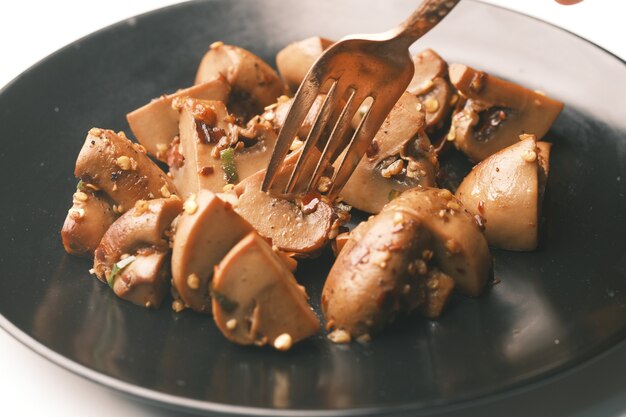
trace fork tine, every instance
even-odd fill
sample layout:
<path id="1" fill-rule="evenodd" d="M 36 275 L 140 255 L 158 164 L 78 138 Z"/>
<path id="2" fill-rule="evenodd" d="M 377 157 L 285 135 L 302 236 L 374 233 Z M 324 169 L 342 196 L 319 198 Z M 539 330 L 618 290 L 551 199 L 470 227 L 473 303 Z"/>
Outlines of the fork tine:
<path id="1" fill-rule="evenodd" d="M 334 126 L 325 145 L 323 152 L 307 185 L 306 190 L 310 191 L 315 185 L 324 171 L 333 160 L 337 157 L 337 153 L 344 149 L 346 142 L 346 132 L 351 123 L 353 117 L 361 104 L 361 101 L 354 101 L 357 94 L 355 89 L 351 87 L 350 95 L 342 109 L 337 121 Z"/>
<path id="2" fill-rule="evenodd" d="M 314 77 L 307 77 L 296 94 L 288 112 L 288 116 L 285 121 L 278 135 L 266 172 L 261 188 L 265 193 L 270 188 L 290 148 L 296 134 L 312 106 L 319 92 L 321 85 Z"/>
<path id="3" fill-rule="evenodd" d="M 331 116 L 332 111 L 341 95 L 337 92 L 338 80 L 334 80 L 331 85 L 316 116 L 311 129 L 304 142 L 301 154 L 300 154 L 295 167 L 292 172 L 288 182 L 282 194 L 289 195 L 293 190 L 306 164 L 310 159 L 313 152 L 316 148 L 315 146 L 319 140 L 322 133 L 326 127 Z"/>
<path id="4" fill-rule="evenodd" d="M 332 200 L 337 196 L 348 180 L 365 153 L 372 139 L 378 131 L 391 107 L 387 108 L 375 108 L 378 101 L 376 97 L 372 97 L 373 101 L 361 120 L 339 165 L 332 180 L 332 184 L 327 196 Z M 386 107 L 386 100 L 382 100 L 382 107 Z"/>

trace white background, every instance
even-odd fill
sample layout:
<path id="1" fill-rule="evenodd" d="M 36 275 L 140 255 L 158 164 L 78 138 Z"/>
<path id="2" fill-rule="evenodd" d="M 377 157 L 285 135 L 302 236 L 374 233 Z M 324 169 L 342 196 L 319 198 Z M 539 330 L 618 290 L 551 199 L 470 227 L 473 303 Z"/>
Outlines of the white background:
<path id="1" fill-rule="evenodd" d="M 131 417 L 165 415 L 169 413 L 123 397 L 56 366 L 26 348 L 0 329 L 0 416 L 81 416 Z M 54 51 L 83 36 L 108 25 L 140 13 L 177 2 L 173 0 L 142 0 L 74 1 L 70 0 L 30 1 L 6 1 L 0 2 L 0 88 L 30 66 Z M 485 0 L 549 21 L 588 39 L 626 60 L 626 0 L 587 0 L 581 4 L 573 6 L 559 6 L 551 0 Z M 600 404 L 597 409 L 587 410 L 577 417 L 599 415 L 608 416 Z M 615 415 L 626 416 L 626 398 L 622 412 L 610 411 Z"/>

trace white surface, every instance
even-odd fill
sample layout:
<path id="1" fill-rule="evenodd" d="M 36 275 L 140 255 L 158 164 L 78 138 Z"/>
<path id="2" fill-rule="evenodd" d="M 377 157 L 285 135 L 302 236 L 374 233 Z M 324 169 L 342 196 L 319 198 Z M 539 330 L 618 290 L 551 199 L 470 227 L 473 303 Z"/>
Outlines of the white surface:
<path id="1" fill-rule="evenodd" d="M 34 416 L 38 415 L 71 417 L 78 416 L 109 417 L 113 416 L 140 417 L 166 413 L 114 394 L 108 390 L 72 374 L 52 364 L 23 346 L 6 333 L 0 330 L 0 393 L 2 416 Z M 0 88 L 24 70 L 49 54 L 69 43 L 85 35 L 115 22 L 152 9 L 179 2 L 172 0 L 109 0 L 105 2 L 75 1 L 70 0 L 40 1 L 1 1 L 0 9 Z M 520 11 L 553 23 L 589 39 L 626 60 L 626 26 L 622 23 L 626 12 L 626 0 L 588 0 L 576 6 L 560 6 L 549 0 L 488 0 L 489 2 Z M 594 415 L 594 410 L 587 410 L 589 416 Z"/>

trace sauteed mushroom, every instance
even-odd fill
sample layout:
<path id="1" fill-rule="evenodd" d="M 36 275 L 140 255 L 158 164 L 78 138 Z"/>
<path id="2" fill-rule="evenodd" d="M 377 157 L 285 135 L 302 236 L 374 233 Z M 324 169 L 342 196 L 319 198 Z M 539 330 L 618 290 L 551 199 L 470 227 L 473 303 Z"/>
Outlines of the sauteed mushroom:
<path id="1" fill-rule="evenodd" d="M 452 123 L 447 139 L 453 141 L 458 149 L 462 151 L 472 160 L 477 162 L 502 149 L 516 142 L 519 135 L 528 133 L 536 135 L 537 139 L 541 139 L 546 133 L 563 108 L 563 103 L 552 99 L 542 94 L 460 64 L 452 64 L 449 69 L 450 80 L 466 100 L 453 117 Z"/>
<path id="2" fill-rule="evenodd" d="M 316 36 L 299 41 L 290 44 L 277 53 L 276 62 L 280 75 L 292 92 L 296 91 L 312 65 L 319 56 L 334 42 L 325 38 Z"/>
<path id="3" fill-rule="evenodd" d="M 246 121 L 255 115 L 262 113 L 265 107 L 275 102 L 277 98 L 285 93 L 285 87 L 282 81 L 271 67 L 256 55 L 242 48 L 230 45 L 225 45 L 221 42 L 213 43 L 202 59 L 196 75 L 195 84 L 200 84 L 214 79 L 220 75 L 224 76 L 232 88 L 230 98 L 226 104 L 229 109 Z"/>
<path id="4" fill-rule="evenodd" d="M 538 242 L 539 215 L 549 168 L 550 143 L 537 141 L 533 135 L 525 135 L 523 140 L 492 155 L 474 167 L 458 188 L 456 194 L 467 209 L 476 215 L 482 216 L 485 220 L 485 233 L 488 241 L 491 245 L 511 250 L 526 251 L 535 249 Z"/>

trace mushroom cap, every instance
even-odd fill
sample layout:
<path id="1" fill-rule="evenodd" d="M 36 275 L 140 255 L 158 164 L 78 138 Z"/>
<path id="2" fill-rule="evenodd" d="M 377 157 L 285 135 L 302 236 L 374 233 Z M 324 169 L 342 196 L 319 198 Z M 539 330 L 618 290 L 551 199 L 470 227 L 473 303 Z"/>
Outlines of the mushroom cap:
<path id="1" fill-rule="evenodd" d="M 105 282 L 115 263 L 119 262 L 124 254 L 131 255 L 142 249 L 149 248 L 163 252 L 169 251 L 169 240 L 165 235 L 165 231 L 169 229 L 174 219 L 182 211 L 182 202 L 177 197 L 171 197 L 139 202 L 115 221 L 107 230 L 95 251 L 94 262 L 94 269 L 98 278 Z"/>
<path id="2" fill-rule="evenodd" d="M 297 90 L 312 65 L 316 60 L 334 41 L 321 37 L 315 36 L 303 40 L 291 43 L 277 53 L 276 58 L 276 62 L 280 75 L 292 92 Z"/>
<path id="3" fill-rule="evenodd" d="M 136 255 L 135 259 L 119 273 L 113 284 L 113 291 L 119 297 L 140 306 L 148 308 L 159 308 L 166 293 L 169 283 L 170 269 L 169 261 L 170 255 L 169 251 L 148 250 Z"/>
<path id="4" fill-rule="evenodd" d="M 133 143 L 125 137 L 109 130 L 95 128 L 90 130 L 76 161 L 75 176 L 84 182 L 94 185 L 108 196 L 123 212 L 129 209 L 139 200 L 146 200 L 168 196 L 176 193 L 176 188 L 170 179 L 146 154 L 144 148 L 137 144 Z"/>
<path id="5" fill-rule="evenodd" d="M 224 201 L 208 190 L 199 190 L 196 197 L 197 208 L 193 213 L 183 212 L 179 219 L 174 237 L 172 257 L 172 267 L 173 285 L 183 301 L 196 312 L 208 313 L 211 311 L 209 287 L 214 272 L 214 268 L 230 250 L 233 246 L 254 229 L 250 224 L 235 212 L 231 204 Z M 196 276 L 190 279 L 192 275 Z"/>
<path id="6" fill-rule="evenodd" d="M 524 251 L 536 249 L 538 241 L 538 229 L 540 206 L 548 170 L 549 146 L 546 142 L 536 142 L 533 137 L 518 142 L 490 156 L 474 167 L 458 187 L 456 195 L 468 210 L 474 214 L 482 216 L 485 220 L 485 234 L 490 245 L 506 249 Z"/>
<path id="7" fill-rule="evenodd" d="M 434 188 L 415 188 L 406 191 L 386 205 L 384 211 L 397 211 L 420 220 L 433 236 L 433 245 L 434 259 L 438 268 L 454 280 L 457 288 L 466 295 L 476 296 L 480 294 L 492 273 L 492 260 L 486 239 L 476 220 L 448 190 L 442 190 Z"/>
<path id="8" fill-rule="evenodd" d="M 265 107 L 275 102 L 277 98 L 286 92 L 283 82 L 271 67 L 256 55 L 242 48 L 236 46 L 220 44 L 214 44 L 202 59 L 196 75 L 195 84 L 200 84 L 214 79 L 222 73 L 232 88 L 227 107 L 236 114 L 246 120 L 255 115 L 262 113 Z"/>
<path id="9" fill-rule="evenodd" d="M 320 326 L 319 321 L 308 304 L 306 294 L 296 281 L 293 275 L 267 242 L 255 232 L 251 232 L 232 248 L 215 269 L 213 284 L 214 301 L 212 307 L 215 322 L 225 337 L 236 343 L 244 345 L 254 344 L 261 345 L 268 343 L 274 345 L 277 338 L 284 334 L 289 335 L 290 341 L 294 343 L 311 336 L 319 331 Z"/>
<path id="10" fill-rule="evenodd" d="M 64 247 L 67 253 L 77 256 L 93 257 L 94 252 L 103 236 L 108 229 L 118 216 L 113 211 L 111 205 L 108 200 L 104 198 L 97 193 L 87 190 L 79 190 L 74 195 L 72 208 L 69 211 L 62 228 L 61 234 Z"/>
<path id="11" fill-rule="evenodd" d="M 172 107 L 172 103 L 176 98 L 187 97 L 208 100 L 227 101 L 231 88 L 222 75 L 216 78 L 178 91 L 172 94 L 162 96 L 127 114 L 127 121 L 138 142 L 142 144 L 148 153 L 165 162 L 164 153 L 159 149 L 168 146 L 179 131 L 179 112 Z"/>
<path id="12" fill-rule="evenodd" d="M 360 225 L 355 229 L 339 254 L 328 276 L 323 289 L 321 307 L 329 327 L 347 331 L 354 337 L 373 334 L 393 322 L 398 315 L 412 311 L 418 304 L 418 277 L 409 273 L 409 265 L 415 260 L 421 258 L 423 252 L 430 248 L 432 237 L 429 231 L 423 227 L 420 221 L 410 216 L 397 217 L 394 211 L 386 210 Z"/>

